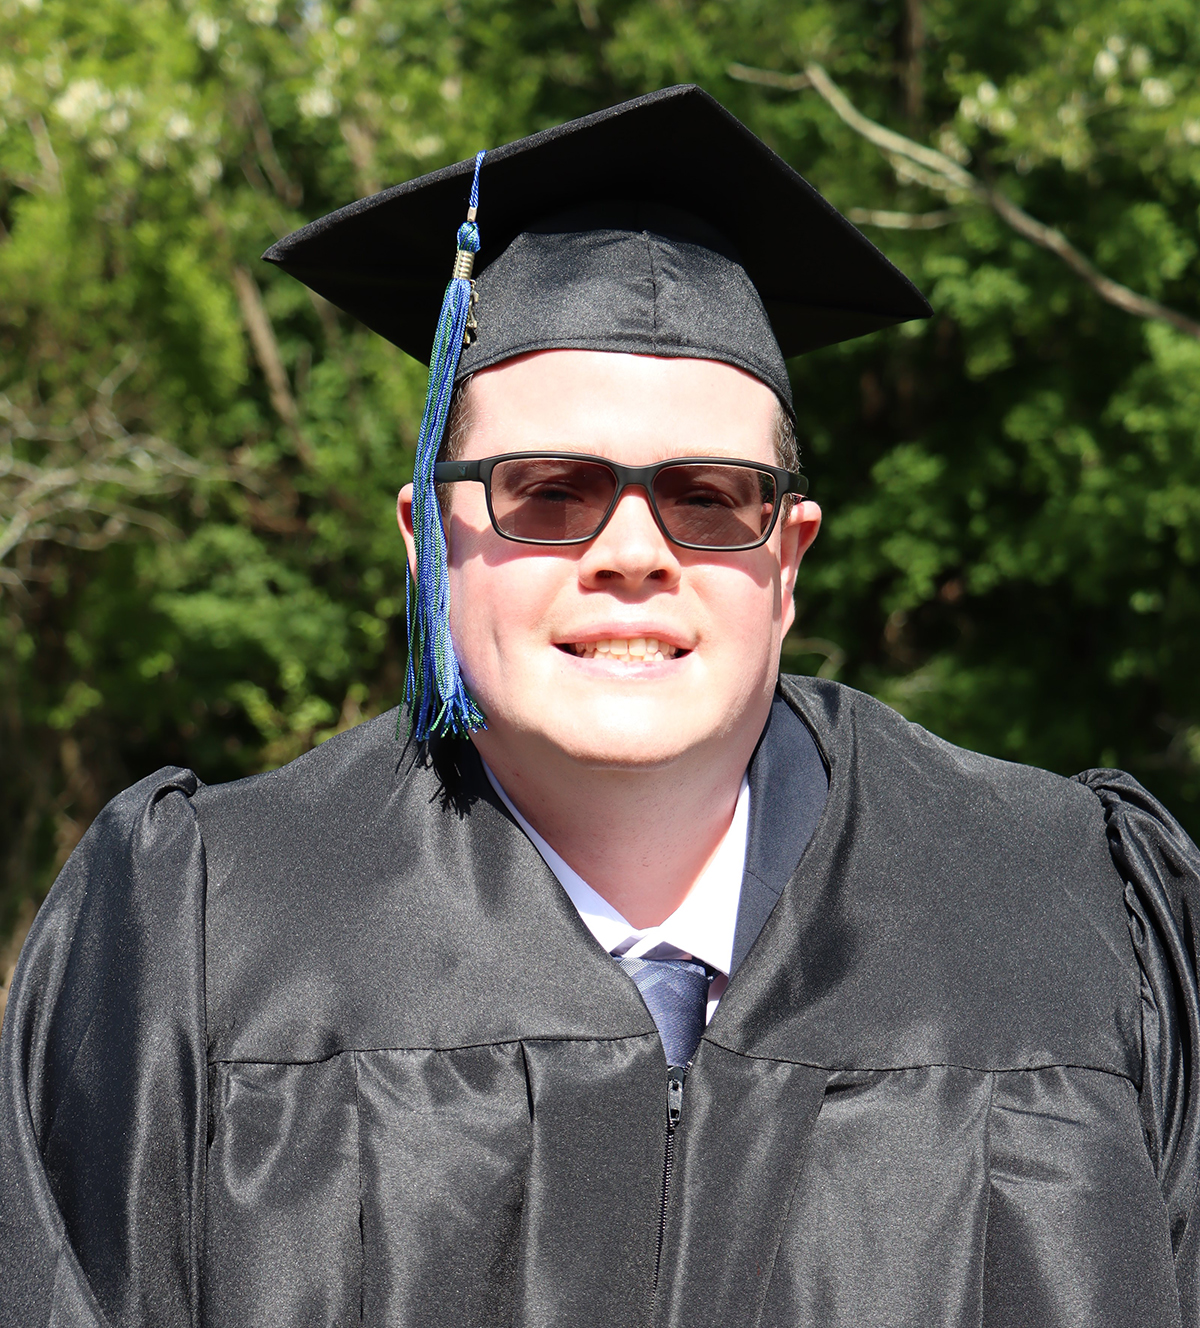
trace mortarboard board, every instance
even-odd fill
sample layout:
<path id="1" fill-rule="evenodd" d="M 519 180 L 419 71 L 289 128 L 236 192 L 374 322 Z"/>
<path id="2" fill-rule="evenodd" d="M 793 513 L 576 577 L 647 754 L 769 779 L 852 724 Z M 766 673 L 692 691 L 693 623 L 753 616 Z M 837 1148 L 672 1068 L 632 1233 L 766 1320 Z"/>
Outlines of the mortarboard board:
<path id="1" fill-rule="evenodd" d="M 462 365 L 464 373 L 519 351 L 509 348 L 550 335 L 570 338 L 572 317 L 585 323 L 604 303 L 598 300 L 563 309 L 562 325 L 551 328 L 541 304 L 567 305 L 554 297 L 546 245 L 521 244 L 534 283 L 518 280 L 512 242 L 553 218 L 562 230 L 655 230 L 653 208 L 644 227 L 631 206 L 625 219 L 595 204 L 636 203 L 674 211 L 658 229 L 676 233 L 685 213 L 741 268 L 757 290 L 783 359 L 932 313 L 920 291 L 807 182 L 701 88 L 686 85 L 656 92 L 487 152 L 484 176 L 484 246 L 474 263 L 477 281 L 507 253 L 505 280 L 495 284 L 504 306 L 489 313 L 480 287 L 480 314 L 495 326 L 503 343 L 488 345 L 482 331 Z M 263 255 L 408 353 L 427 363 L 452 257 L 449 240 L 465 214 L 475 162 L 464 161 L 372 196 L 315 221 L 273 246 Z M 585 274 L 571 260 L 581 248 L 563 243 L 560 284 L 607 280 L 626 256 L 612 251 Z M 576 327 L 577 340 L 596 335 L 593 326 Z"/>
<path id="2" fill-rule="evenodd" d="M 581 348 L 720 360 L 737 365 L 765 382 L 792 411 L 786 358 L 932 313 L 921 293 L 808 183 L 702 89 L 683 85 L 656 92 L 490 151 L 480 178 L 484 154 L 374 195 L 313 222 L 276 244 L 263 255 L 432 369 L 413 480 L 419 575 L 409 587 L 409 665 L 406 694 L 418 740 L 439 732 L 464 733 L 484 722 L 462 683 L 449 632 L 445 543 L 431 478 L 455 381 L 518 354 L 553 348 Z M 449 234 L 457 228 L 459 255 L 448 287 Z"/>

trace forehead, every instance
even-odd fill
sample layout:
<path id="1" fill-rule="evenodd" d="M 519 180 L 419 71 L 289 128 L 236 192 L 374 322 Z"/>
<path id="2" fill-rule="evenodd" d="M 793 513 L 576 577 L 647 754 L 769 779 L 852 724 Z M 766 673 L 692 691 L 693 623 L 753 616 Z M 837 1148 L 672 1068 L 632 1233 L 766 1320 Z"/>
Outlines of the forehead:
<path id="1" fill-rule="evenodd" d="M 468 390 L 460 456 L 476 457 L 527 449 L 580 450 L 639 465 L 676 455 L 720 455 L 773 462 L 780 405 L 773 391 L 742 369 L 718 361 L 583 350 L 550 350 L 518 357 L 474 375 Z"/>

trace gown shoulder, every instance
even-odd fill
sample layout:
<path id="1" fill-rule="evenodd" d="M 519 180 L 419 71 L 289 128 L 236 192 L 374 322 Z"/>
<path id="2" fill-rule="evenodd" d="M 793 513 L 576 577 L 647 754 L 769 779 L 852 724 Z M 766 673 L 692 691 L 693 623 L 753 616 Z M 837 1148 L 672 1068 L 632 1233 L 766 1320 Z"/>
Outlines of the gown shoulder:
<path id="1" fill-rule="evenodd" d="M 192 771 L 169 767 L 142 780 L 108 803 L 80 842 L 40 910 L 19 959 L 0 1039 L 0 1298 L 0 1325 L 62 1322 L 89 1328 L 124 1322 L 195 1323 L 199 1301 L 198 1255 L 203 1219 L 197 1203 L 207 1121 L 203 936 L 206 863 L 192 803 L 202 784 Z M 130 1266 L 131 1239 L 138 1255 Z"/>
<path id="2" fill-rule="evenodd" d="M 1102 807 L 1107 840 L 1114 864 L 1123 882 L 1132 939 L 1141 974 L 1143 1022 L 1140 1106 L 1146 1142 L 1167 1205 L 1185 1322 L 1200 1321 L 1200 1214 L 1194 1213 L 1200 1170 L 1200 994 L 1197 982 L 1196 918 L 1200 908 L 1200 851 L 1174 816 L 1131 775 L 1116 769 L 1091 769 L 1076 775 L 1075 781 L 1092 793 Z"/>

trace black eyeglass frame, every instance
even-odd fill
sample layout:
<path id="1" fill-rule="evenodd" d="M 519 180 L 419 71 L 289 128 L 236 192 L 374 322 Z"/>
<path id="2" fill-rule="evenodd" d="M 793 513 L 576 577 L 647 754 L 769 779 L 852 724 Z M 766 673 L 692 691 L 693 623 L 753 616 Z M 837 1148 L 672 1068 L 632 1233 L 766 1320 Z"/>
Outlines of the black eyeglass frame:
<path id="1" fill-rule="evenodd" d="M 761 547 L 770 537 L 778 521 L 786 497 L 792 495 L 805 496 L 808 491 L 808 478 L 803 474 L 762 463 L 717 456 L 678 457 L 641 467 L 628 466 L 600 456 L 577 452 L 545 451 L 528 451 L 503 454 L 470 461 L 445 461 L 434 463 L 433 477 L 436 484 L 476 481 L 483 484 L 490 522 L 497 534 L 512 542 L 541 546 L 567 546 L 587 543 L 599 536 L 610 519 L 625 490 L 630 487 L 642 487 L 656 523 L 666 540 L 679 547 L 704 552 L 739 552 Z M 585 537 L 552 540 L 524 538 L 506 533 L 498 523 L 492 506 L 491 475 L 499 463 L 525 459 L 583 461 L 604 466 L 615 476 L 617 486 L 609 506 L 593 532 Z M 679 540 L 670 534 L 658 508 L 653 489 L 654 478 L 664 470 L 681 466 L 698 465 L 728 465 L 769 474 L 774 480 L 776 493 L 771 520 L 765 532 L 754 541 L 737 545 L 708 545 Z"/>

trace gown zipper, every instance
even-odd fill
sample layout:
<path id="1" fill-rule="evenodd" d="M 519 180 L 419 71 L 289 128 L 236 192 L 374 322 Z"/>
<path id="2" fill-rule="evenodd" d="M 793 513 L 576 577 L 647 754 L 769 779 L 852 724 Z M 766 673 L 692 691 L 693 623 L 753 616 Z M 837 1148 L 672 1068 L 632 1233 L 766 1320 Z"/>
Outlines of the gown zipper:
<path id="1" fill-rule="evenodd" d="M 688 1067 L 670 1065 L 667 1076 L 667 1118 L 665 1142 L 663 1177 L 660 1203 L 654 1285 L 654 1300 L 657 1296 L 663 1247 L 665 1236 L 675 1151 L 675 1133 L 682 1117 L 684 1084 Z"/>

